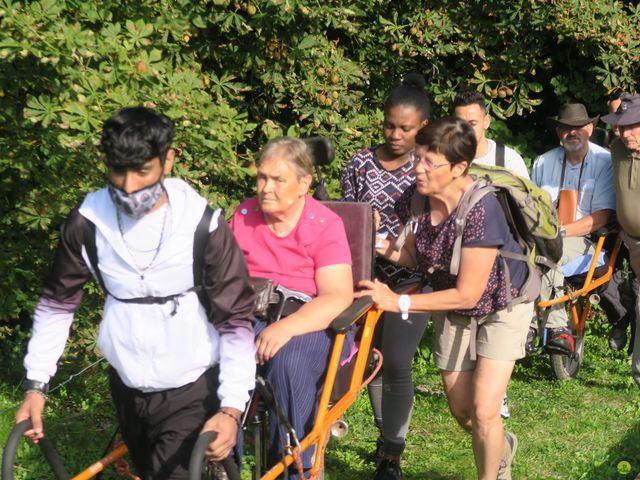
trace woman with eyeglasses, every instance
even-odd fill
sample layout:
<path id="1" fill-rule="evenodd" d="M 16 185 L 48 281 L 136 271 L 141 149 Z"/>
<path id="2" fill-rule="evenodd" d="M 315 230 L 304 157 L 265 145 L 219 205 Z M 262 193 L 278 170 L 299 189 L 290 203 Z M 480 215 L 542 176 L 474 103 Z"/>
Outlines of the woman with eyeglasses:
<path id="1" fill-rule="evenodd" d="M 341 177 L 343 200 L 370 203 L 377 213 L 379 221 L 377 234 L 393 236 L 397 235 L 400 227 L 400 221 L 394 209 L 395 202 L 415 181 L 412 158 L 417 131 L 428 123 L 431 107 L 425 88 L 425 80 L 420 74 L 407 74 L 385 101 L 383 129 L 384 143 L 363 149 L 351 157 Z M 409 321 L 401 322 L 399 314 L 392 312 L 385 312 L 378 323 L 374 343 L 382 352 L 384 359 L 383 369 L 369 385 L 368 389 L 376 425 L 380 431 L 374 456 L 377 468 L 373 480 L 401 480 L 400 457 L 405 448 L 405 441 L 412 415 L 413 399 L 412 360 L 422 337 L 428 318 L 428 314 L 412 314 Z M 379 257 L 375 265 L 375 277 L 398 289 L 417 278 L 415 271 L 395 265 Z"/>
<path id="2" fill-rule="evenodd" d="M 376 253 L 399 265 L 414 268 L 424 274 L 434 292 L 400 296 L 380 281 L 360 282 L 363 289 L 356 296 L 370 295 L 378 306 L 386 311 L 399 312 L 405 316 L 410 312 L 431 312 L 435 333 L 434 358 L 440 371 L 451 412 L 463 429 L 471 433 L 478 479 L 511 479 L 511 465 L 517 446 L 517 436 L 504 430 L 500 416 L 500 405 L 516 360 L 524 357 L 528 320 L 533 312 L 533 303 L 520 303 L 507 310 L 507 287 L 515 298 L 526 280 L 527 268 L 524 262 L 506 259 L 510 280 L 505 277 L 505 270 L 502 258 L 498 258 L 498 249 L 523 253 L 513 237 L 501 207 L 493 194 L 487 195 L 470 209 L 463 232 L 459 273 L 453 276 L 449 270 L 456 233 L 455 228 L 456 210 L 465 192 L 475 181 L 467 173 L 477 147 L 473 128 L 466 121 L 452 117 L 439 120 L 420 130 L 417 135 L 414 164 L 416 184 L 405 193 L 395 206 L 402 223 L 406 223 L 412 215 L 412 198 L 417 190 L 425 206 L 401 249 L 395 251 L 395 240 L 382 240 Z"/>

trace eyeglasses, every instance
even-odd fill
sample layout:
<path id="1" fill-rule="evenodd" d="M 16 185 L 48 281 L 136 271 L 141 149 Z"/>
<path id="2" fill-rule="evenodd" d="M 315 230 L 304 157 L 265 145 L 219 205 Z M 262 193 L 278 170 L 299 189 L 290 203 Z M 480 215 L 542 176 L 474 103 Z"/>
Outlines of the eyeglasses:
<path id="1" fill-rule="evenodd" d="M 418 157 L 414 152 L 413 157 L 414 166 L 418 164 L 422 166 L 426 171 L 432 171 L 444 166 L 451 166 L 450 162 L 439 164 L 435 164 L 428 159 Z"/>

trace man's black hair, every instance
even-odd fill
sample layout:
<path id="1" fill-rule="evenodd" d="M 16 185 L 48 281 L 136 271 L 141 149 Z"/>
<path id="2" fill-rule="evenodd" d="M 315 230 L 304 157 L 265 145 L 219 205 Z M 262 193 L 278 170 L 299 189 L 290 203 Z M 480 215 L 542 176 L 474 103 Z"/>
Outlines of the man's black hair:
<path id="1" fill-rule="evenodd" d="M 476 91 L 470 90 L 464 90 L 456 93 L 452 106 L 452 111 L 457 107 L 463 107 L 475 104 L 479 105 L 482 111 L 486 113 L 486 105 L 484 96 L 480 93 Z"/>
<path id="2" fill-rule="evenodd" d="M 386 113 L 395 106 L 402 105 L 407 105 L 415 107 L 420 113 L 423 120 L 429 120 L 431 113 L 431 104 L 428 96 L 425 90 L 426 82 L 422 75 L 415 73 L 409 73 L 403 77 L 401 82 L 391 93 L 385 102 L 384 107 L 384 112 Z"/>
<path id="3" fill-rule="evenodd" d="M 104 161 L 109 168 L 139 168 L 153 158 L 159 157 L 163 166 L 175 132 L 174 124 L 168 117 L 146 107 L 130 107 L 119 111 L 105 122 L 100 143 L 100 148 L 105 155 Z"/>

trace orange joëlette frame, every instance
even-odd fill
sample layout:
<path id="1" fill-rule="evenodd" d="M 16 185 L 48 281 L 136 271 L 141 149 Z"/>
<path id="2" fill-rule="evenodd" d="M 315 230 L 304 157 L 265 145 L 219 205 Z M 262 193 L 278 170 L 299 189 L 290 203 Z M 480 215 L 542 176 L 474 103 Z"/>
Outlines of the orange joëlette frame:
<path id="1" fill-rule="evenodd" d="M 364 317 L 361 333 L 359 347 L 356 357 L 354 369 L 348 391 L 329 409 L 329 404 L 332 390 L 339 367 L 341 354 L 345 339 L 346 332 L 337 333 L 334 341 L 321 396 L 318 407 L 318 413 L 312 430 L 301 442 L 298 454 L 315 445 L 316 447 L 315 462 L 310 472 L 311 479 L 321 471 L 323 464 L 325 447 L 330 433 L 330 428 L 355 401 L 358 393 L 361 388 L 372 342 L 374 329 L 383 311 L 370 307 L 353 319 L 352 324 Z M 123 457 L 128 451 L 126 444 L 122 443 L 104 457 L 71 479 L 72 480 L 87 480 L 92 478 L 111 464 Z M 281 461 L 262 476 L 262 480 L 269 480 L 278 478 L 284 471 L 285 465 Z M 294 463 L 294 456 L 290 454 L 285 457 L 284 461 L 287 467 Z"/>
<path id="2" fill-rule="evenodd" d="M 128 449 L 124 443 L 120 442 L 114 450 L 113 450 L 104 457 L 71 479 L 72 480 L 87 480 L 92 478 L 108 466 L 122 458 L 128 451 Z M 138 478 L 133 476 L 130 475 L 130 478 Z"/>
<path id="3" fill-rule="evenodd" d="M 605 274 L 597 278 L 593 278 L 597 264 L 597 260 L 603 247 L 606 236 L 602 234 L 598 240 L 590 267 L 588 271 L 583 285 L 580 289 L 571 291 L 563 296 L 551 300 L 539 302 L 537 307 L 545 308 L 571 301 L 570 309 L 572 326 L 574 335 L 580 335 L 585 327 L 586 319 L 589 313 L 591 304 L 586 300 L 580 316 L 578 314 L 577 301 L 585 296 L 590 292 L 601 286 L 610 280 L 613 274 L 613 271 L 621 245 L 622 239 L 618 234 L 614 247 L 611 252 L 608 266 Z"/>
<path id="4" fill-rule="evenodd" d="M 358 353 L 355 360 L 355 364 L 348 390 L 333 406 L 329 407 L 330 397 L 338 370 L 346 333 L 338 333 L 334 341 L 323 388 L 318 407 L 317 417 L 312 430 L 300 443 L 300 447 L 293 450 L 298 454 L 316 445 L 315 459 L 314 464 L 309 472 L 310 478 L 316 478 L 323 468 L 324 455 L 326 444 L 330 434 L 330 428 L 355 401 L 358 393 L 361 389 L 365 371 L 367 364 L 375 327 L 383 311 L 372 307 L 354 318 L 354 322 L 364 317 L 364 321 L 362 326 Z M 284 468 L 294 464 L 294 455 L 288 454 L 283 461 L 275 465 L 261 477 L 261 480 L 274 480 L 284 473 Z"/>

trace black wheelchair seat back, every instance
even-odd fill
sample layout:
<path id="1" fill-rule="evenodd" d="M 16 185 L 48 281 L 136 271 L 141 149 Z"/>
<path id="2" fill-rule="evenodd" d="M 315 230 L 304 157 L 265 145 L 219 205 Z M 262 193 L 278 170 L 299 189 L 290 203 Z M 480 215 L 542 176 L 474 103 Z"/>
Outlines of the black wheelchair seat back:
<path id="1" fill-rule="evenodd" d="M 374 251 L 375 234 L 374 229 L 374 220 L 372 207 L 368 203 L 360 202 L 349 202 L 327 201 L 322 203 L 335 213 L 340 216 L 344 224 L 351 252 L 354 289 L 361 280 L 371 280 L 373 275 Z"/>
<path id="2" fill-rule="evenodd" d="M 342 218 L 345 228 L 351 252 L 354 289 L 356 289 L 361 280 L 369 280 L 373 278 L 374 251 L 375 236 L 373 211 L 370 204 L 358 202 L 341 202 L 331 201 L 322 203 Z M 334 401 L 341 398 L 348 389 L 353 372 L 355 362 L 350 361 L 348 356 L 338 371 L 331 396 Z M 351 359 L 356 357 L 352 354 Z"/>

